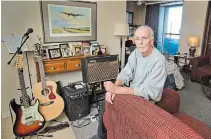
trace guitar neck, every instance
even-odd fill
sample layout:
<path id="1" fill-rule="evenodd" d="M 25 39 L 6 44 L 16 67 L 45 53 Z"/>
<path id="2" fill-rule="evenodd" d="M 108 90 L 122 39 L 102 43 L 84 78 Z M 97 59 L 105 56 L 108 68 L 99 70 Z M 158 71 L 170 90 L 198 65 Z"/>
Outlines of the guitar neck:
<path id="1" fill-rule="evenodd" d="M 43 65 L 43 61 L 41 56 L 39 56 L 37 57 L 38 61 L 38 62 L 40 74 L 42 85 L 43 90 L 45 87 L 46 89 L 46 80 L 45 73 Z"/>
<path id="2" fill-rule="evenodd" d="M 24 106 L 25 107 L 29 107 L 30 103 L 29 105 L 29 98 L 27 94 L 25 84 L 23 72 L 23 69 L 18 69 L 19 80 L 21 89 L 22 97 L 22 102 Z"/>

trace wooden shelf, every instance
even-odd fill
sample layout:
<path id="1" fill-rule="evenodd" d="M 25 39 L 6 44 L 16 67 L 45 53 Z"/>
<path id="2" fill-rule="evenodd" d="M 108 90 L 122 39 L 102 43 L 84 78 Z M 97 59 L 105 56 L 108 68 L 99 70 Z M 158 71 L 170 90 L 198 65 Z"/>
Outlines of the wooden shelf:
<path id="1" fill-rule="evenodd" d="M 62 58 L 54 59 L 47 59 L 43 60 L 43 64 L 44 70 L 46 75 L 51 74 L 56 74 L 64 72 L 70 72 L 77 71 L 81 70 L 81 59 L 86 58 L 86 56 L 75 56 L 73 57 Z M 40 82 L 40 76 L 39 65 L 37 61 L 35 61 L 36 65 L 37 78 L 37 82 Z"/>

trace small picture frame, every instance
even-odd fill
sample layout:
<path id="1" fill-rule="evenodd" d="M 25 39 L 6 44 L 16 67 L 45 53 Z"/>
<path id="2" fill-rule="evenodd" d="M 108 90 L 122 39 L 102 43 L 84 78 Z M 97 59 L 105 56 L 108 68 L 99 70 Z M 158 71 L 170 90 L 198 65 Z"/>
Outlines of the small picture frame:
<path id="1" fill-rule="evenodd" d="M 75 56 L 79 56 L 83 54 L 82 50 L 82 46 L 80 45 L 74 45 L 72 46 L 73 50 L 73 55 Z"/>
<path id="2" fill-rule="evenodd" d="M 49 59 L 48 49 L 42 49 L 42 59 Z"/>
<path id="3" fill-rule="evenodd" d="M 62 48 L 68 48 L 69 47 L 68 43 L 64 43 L 66 44 L 59 44 L 59 47 Z"/>
<path id="4" fill-rule="evenodd" d="M 105 55 L 106 55 L 106 48 L 101 48 L 102 54 Z"/>
<path id="5" fill-rule="evenodd" d="M 72 52 L 71 49 L 68 44 L 59 44 L 59 45 L 61 49 L 62 57 L 68 57 L 72 56 Z"/>
<path id="6" fill-rule="evenodd" d="M 82 46 L 85 47 L 90 46 L 90 43 L 88 42 L 82 42 Z"/>
<path id="7" fill-rule="evenodd" d="M 89 56 L 90 54 L 90 46 L 84 46 L 83 49 L 83 55 L 85 56 Z"/>
<path id="8" fill-rule="evenodd" d="M 49 49 L 61 48 L 59 46 L 59 45 L 50 45 Z"/>
<path id="9" fill-rule="evenodd" d="M 91 47 L 90 51 L 92 52 L 90 52 L 92 56 L 97 55 L 100 49 L 99 45 L 97 44 L 92 44 Z"/>
<path id="10" fill-rule="evenodd" d="M 50 59 L 61 58 L 62 57 L 61 50 L 60 48 L 56 48 L 52 49 L 48 49 L 48 51 Z"/>
<path id="11" fill-rule="evenodd" d="M 48 45 L 43 45 L 42 48 L 42 59 L 49 59 L 48 49 L 51 47 Z"/>
<path id="12" fill-rule="evenodd" d="M 68 57 L 72 56 L 72 53 L 71 48 L 61 48 L 62 57 Z"/>

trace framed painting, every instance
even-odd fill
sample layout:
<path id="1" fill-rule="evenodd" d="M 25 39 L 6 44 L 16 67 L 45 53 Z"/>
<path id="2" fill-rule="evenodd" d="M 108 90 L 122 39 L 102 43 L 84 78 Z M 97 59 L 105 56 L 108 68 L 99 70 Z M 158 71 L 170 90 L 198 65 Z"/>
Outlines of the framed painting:
<path id="1" fill-rule="evenodd" d="M 50 43 L 67 42 L 88 41 L 98 40 L 97 39 L 97 4 L 93 2 L 63 1 L 41 1 L 41 12 L 43 29 L 43 33 L 44 43 Z"/>

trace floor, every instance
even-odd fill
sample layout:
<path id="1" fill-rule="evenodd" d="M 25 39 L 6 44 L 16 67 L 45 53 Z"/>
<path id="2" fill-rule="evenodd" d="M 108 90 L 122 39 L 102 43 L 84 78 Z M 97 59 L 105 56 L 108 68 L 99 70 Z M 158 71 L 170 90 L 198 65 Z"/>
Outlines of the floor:
<path id="1" fill-rule="evenodd" d="M 42 139 L 40 138 L 45 139 L 57 139 L 61 138 L 65 139 L 69 138 L 67 139 L 77 139 L 72 129 L 72 127 L 68 127 L 70 128 L 65 128 L 65 129 L 54 132 L 49 134 L 49 135 L 53 135 L 53 137 L 36 137 L 38 136 L 27 137 L 24 139 Z M 3 118 L 2 121 L 1 126 L 2 126 L 1 130 L 2 130 L 1 138 L 4 139 L 15 139 L 15 137 L 12 130 L 13 128 L 13 127 L 10 116 L 9 117 Z M 61 114 L 61 116 L 60 116 L 55 120 L 62 121 L 68 121 L 68 120 L 65 114 Z M 56 122 L 52 122 L 50 123 L 46 123 L 46 126 L 52 126 L 60 124 Z"/>
<path id="2" fill-rule="evenodd" d="M 72 127 L 73 130 L 75 134 L 77 139 L 88 139 L 94 135 L 98 133 L 97 132 L 98 123 L 96 120 L 95 122 L 91 122 L 89 125 L 82 128 L 80 128 Z M 98 113 L 97 110 L 97 108 L 94 108 L 92 107 L 90 114 L 94 115 Z M 87 118 L 90 116 L 85 117 Z"/>
<path id="3" fill-rule="evenodd" d="M 199 120 L 210 127 L 211 129 L 211 100 L 208 99 L 203 93 L 202 88 L 201 90 L 201 85 L 198 83 L 192 82 L 189 80 L 185 80 L 185 88 L 181 89 L 183 90 L 178 91 L 180 95 L 180 110 L 195 118 Z"/>

